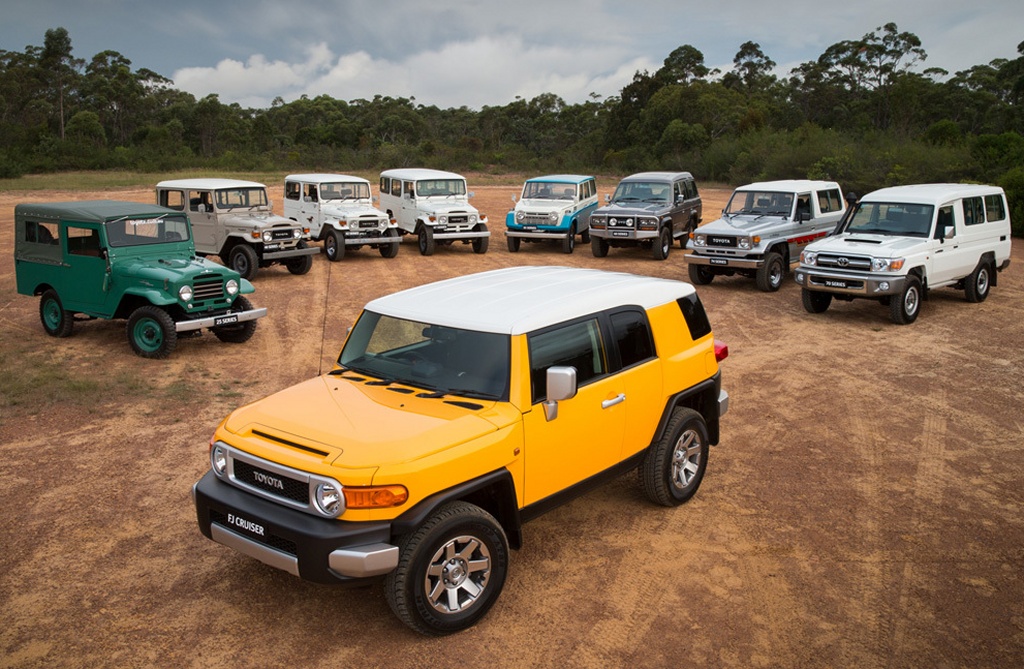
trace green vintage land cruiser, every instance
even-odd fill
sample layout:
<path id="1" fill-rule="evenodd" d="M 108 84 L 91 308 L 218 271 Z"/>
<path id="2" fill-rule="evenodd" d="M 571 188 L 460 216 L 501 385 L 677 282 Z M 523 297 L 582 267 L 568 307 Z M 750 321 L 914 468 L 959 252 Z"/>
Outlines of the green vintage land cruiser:
<path id="1" fill-rule="evenodd" d="M 224 342 L 243 343 L 252 337 L 257 319 L 266 315 L 266 308 L 254 309 L 244 294 L 255 292 L 251 283 L 232 270 L 196 256 L 187 215 L 155 205 L 105 200 L 57 203 L 20 204 L 15 207 L 15 268 L 18 294 L 40 296 L 40 318 L 45 332 L 56 337 L 70 336 L 75 320 L 127 318 L 127 337 L 135 353 L 146 358 L 164 358 L 173 351 L 180 333 L 199 333 L 206 327 Z"/>

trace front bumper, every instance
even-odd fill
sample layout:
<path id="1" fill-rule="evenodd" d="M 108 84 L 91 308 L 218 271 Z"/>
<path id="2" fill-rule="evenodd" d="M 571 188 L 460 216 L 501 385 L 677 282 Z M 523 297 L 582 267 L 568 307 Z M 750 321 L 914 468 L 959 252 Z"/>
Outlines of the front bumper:
<path id="1" fill-rule="evenodd" d="M 527 230 L 508 228 L 506 231 L 506 237 L 533 239 L 540 239 L 563 238 L 569 236 L 570 228 L 560 229 L 545 229 Z"/>
<path id="2" fill-rule="evenodd" d="M 318 247 L 308 247 L 306 248 L 296 248 L 278 251 L 268 252 L 263 253 L 260 259 L 270 261 L 305 256 L 318 255 L 322 250 Z"/>
<path id="3" fill-rule="evenodd" d="M 906 275 L 868 275 L 863 273 L 841 272 L 828 272 L 800 265 L 794 273 L 794 280 L 805 289 L 867 298 L 882 297 L 900 294 L 903 290 L 907 279 Z"/>
<path id="4" fill-rule="evenodd" d="M 357 522 L 323 519 L 261 499 L 220 481 L 210 470 L 193 487 L 192 493 L 201 532 L 208 538 L 255 559 L 309 581 L 324 583 L 350 582 L 385 575 L 398 566 L 399 548 L 391 543 L 391 522 Z"/>
<path id="5" fill-rule="evenodd" d="M 651 230 L 647 230 L 604 228 L 599 229 L 591 227 L 590 232 L 591 236 L 606 239 L 610 241 L 645 241 L 656 240 L 659 236 L 659 230 L 655 229 Z"/>
<path id="6" fill-rule="evenodd" d="M 175 332 L 182 332 L 228 325 L 254 320 L 264 317 L 267 312 L 267 308 L 257 308 L 246 311 L 225 313 L 217 316 L 213 316 L 191 320 L 179 321 L 175 322 Z"/>
<path id="7" fill-rule="evenodd" d="M 447 232 L 439 232 L 435 231 L 433 234 L 433 239 L 437 240 L 456 239 L 470 239 L 490 237 L 492 235 L 488 229 L 483 231 Z"/>

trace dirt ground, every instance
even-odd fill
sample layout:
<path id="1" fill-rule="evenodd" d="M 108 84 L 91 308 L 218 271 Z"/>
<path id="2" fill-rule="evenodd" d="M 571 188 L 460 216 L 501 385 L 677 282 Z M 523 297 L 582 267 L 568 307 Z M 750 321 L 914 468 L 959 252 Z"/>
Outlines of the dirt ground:
<path id="1" fill-rule="evenodd" d="M 151 201 L 151 189 L 102 192 L 0 193 L 0 347 L 8 361 L 31 358 L 35 369 L 75 381 L 70 395 L 33 405 L 0 405 L 0 667 L 400 667 L 1011 667 L 1024 665 L 1024 517 L 1022 511 L 1024 471 L 1024 246 L 1016 239 L 1012 263 L 985 303 L 971 304 L 950 288 L 933 292 L 916 324 L 891 325 L 887 310 L 872 302 L 837 303 L 823 315 L 807 315 L 791 278 L 777 294 L 761 294 L 748 278 L 720 278 L 699 290 L 718 338 L 730 346 L 722 377 L 732 401 L 701 489 L 690 503 L 672 510 L 645 502 L 634 476 L 626 476 L 525 526 L 525 547 L 512 555 L 509 578 L 499 602 L 478 626 L 449 638 L 428 639 L 411 632 L 392 615 L 379 588 L 346 589 L 305 583 L 203 538 L 197 528 L 189 489 L 207 468 L 207 443 L 216 423 L 235 407 L 327 370 L 362 305 L 374 297 L 425 282 L 509 265 L 574 265 L 685 279 L 687 270 L 678 246 L 664 263 L 639 250 L 616 250 L 596 260 L 586 246 L 567 256 L 553 246 L 527 245 L 516 255 L 506 251 L 503 222 L 514 188 L 475 185 L 475 204 L 490 216 L 493 238 L 485 256 L 459 245 L 422 258 L 410 242 L 390 261 L 365 248 L 334 264 L 319 256 L 308 276 L 293 276 L 280 266 L 260 272 L 252 302 L 270 310 L 248 345 L 224 345 L 211 336 L 181 341 L 170 360 L 148 361 L 131 354 L 121 322 L 79 322 L 71 339 L 50 339 L 39 324 L 37 299 L 16 294 L 12 255 L 15 202 L 103 198 Z M 715 218 L 729 192 L 705 188 L 705 221 Z M 74 387 L 100 398 L 95 402 L 75 401 Z M 270 188 L 280 212 L 281 186 Z M 615 181 L 602 180 L 601 198 Z"/>

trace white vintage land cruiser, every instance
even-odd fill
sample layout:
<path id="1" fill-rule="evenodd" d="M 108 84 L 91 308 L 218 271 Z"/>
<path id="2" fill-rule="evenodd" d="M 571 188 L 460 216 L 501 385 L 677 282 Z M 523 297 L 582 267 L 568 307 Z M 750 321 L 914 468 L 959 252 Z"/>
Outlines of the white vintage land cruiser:
<path id="1" fill-rule="evenodd" d="M 846 212 L 847 208 L 838 183 L 829 181 L 782 180 L 749 184 L 735 190 L 720 219 L 711 222 L 692 233 L 692 253 L 685 255 L 691 282 L 698 285 L 707 285 L 718 275 L 730 276 L 737 274 L 754 278 L 759 289 L 768 292 L 777 291 L 790 268 L 806 245 L 831 233 Z"/>
<path id="2" fill-rule="evenodd" d="M 251 280 L 260 268 L 282 262 L 293 275 L 306 274 L 312 267 L 312 256 L 319 254 L 319 249 L 308 245 L 309 228 L 273 213 L 265 185 L 244 180 L 213 178 L 198 178 L 163 181 L 156 185 L 157 204 L 187 213 L 191 222 L 197 256 L 216 255 L 244 278 Z"/>
<path id="3" fill-rule="evenodd" d="M 897 324 L 909 324 L 917 318 L 923 300 L 930 288 L 947 287 L 964 290 L 968 302 L 982 302 L 997 282 L 997 273 L 1010 266 L 1011 226 L 1005 195 L 1000 187 L 959 184 L 927 184 L 891 187 L 872 192 L 860 200 L 849 219 L 836 235 L 809 245 L 802 254 L 794 279 L 802 288 L 803 305 L 809 313 L 825 312 L 834 298 L 848 301 L 857 298 L 874 299 L 889 307 L 891 320 Z"/>
<path id="4" fill-rule="evenodd" d="M 532 242 L 553 240 L 560 241 L 563 253 L 571 254 L 575 248 L 576 236 L 580 235 L 582 243 L 590 242 L 589 223 L 591 214 L 598 206 L 596 179 L 592 176 L 562 174 L 537 177 L 526 180 L 519 200 L 513 195 L 514 209 L 506 215 L 506 229 L 507 247 L 510 252 L 517 252 L 522 241 Z"/>
<path id="5" fill-rule="evenodd" d="M 487 218 L 467 201 L 474 194 L 467 191 L 465 178 L 457 174 L 438 170 L 414 168 L 383 171 L 380 176 L 380 206 L 397 224 L 403 234 L 416 234 L 421 255 L 433 255 L 437 244 L 449 245 L 456 241 L 472 245 L 473 251 L 479 254 L 487 252 L 490 234 L 487 228 Z"/>
<path id="6" fill-rule="evenodd" d="M 397 255 L 401 238 L 397 224 L 385 213 L 374 207 L 369 181 L 359 177 L 337 174 L 296 174 L 285 177 L 284 204 L 284 216 L 310 228 L 311 238 L 324 242 L 324 251 L 330 261 L 337 261 L 343 258 L 349 246 L 354 250 L 364 245 L 378 249 L 382 257 L 393 258 Z"/>

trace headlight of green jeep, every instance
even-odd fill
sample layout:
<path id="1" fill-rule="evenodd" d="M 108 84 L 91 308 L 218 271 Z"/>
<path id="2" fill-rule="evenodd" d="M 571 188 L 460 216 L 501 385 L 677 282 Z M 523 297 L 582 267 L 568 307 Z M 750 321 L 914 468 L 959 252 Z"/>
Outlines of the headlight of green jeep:
<path id="1" fill-rule="evenodd" d="M 179 289 L 178 293 L 180 300 L 187 303 L 191 301 L 193 296 L 193 292 L 192 287 L 188 285 L 184 285 Z"/>
<path id="2" fill-rule="evenodd" d="M 325 515 L 333 517 L 337 515 L 341 510 L 341 503 L 342 497 L 340 492 L 335 485 L 328 483 L 319 483 L 315 489 L 315 498 L 316 504 L 320 511 Z"/>
<path id="3" fill-rule="evenodd" d="M 239 285 L 237 280 L 233 279 L 230 279 L 226 282 L 225 287 L 226 291 L 229 295 L 233 296 L 237 294 L 239 290 Z"/>

